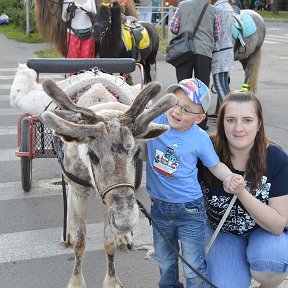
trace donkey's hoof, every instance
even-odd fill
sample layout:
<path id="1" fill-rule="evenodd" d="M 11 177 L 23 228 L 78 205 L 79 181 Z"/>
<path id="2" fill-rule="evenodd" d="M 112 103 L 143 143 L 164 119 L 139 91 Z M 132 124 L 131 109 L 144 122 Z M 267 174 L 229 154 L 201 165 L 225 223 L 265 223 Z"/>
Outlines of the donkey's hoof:
<path id="1" fill-rule="evenodd" d="M 60 244 L 65 248 L 71 247 L 72 246 L 73 248 L 74 241 L 72 241 L 70 235 L 67 236 L 65 241 L 64 242 L 63 236 L 63 234 L 60 241 Z"/>
<path id="2" fill-rule="evenodd" d="M 112 277 L 110 277 L 106 274 L 105 278 L 103 282 L 103 288 L 122 288 L 124 287 L 119 279 L 116 275 Z"/>
<path id="3" fill-rule="evenodd" d="M 86 288 L 86 284 L 83 276 L 82 274 L 79 276 L 72 276 L 67 286 L 67 288 Z"/>

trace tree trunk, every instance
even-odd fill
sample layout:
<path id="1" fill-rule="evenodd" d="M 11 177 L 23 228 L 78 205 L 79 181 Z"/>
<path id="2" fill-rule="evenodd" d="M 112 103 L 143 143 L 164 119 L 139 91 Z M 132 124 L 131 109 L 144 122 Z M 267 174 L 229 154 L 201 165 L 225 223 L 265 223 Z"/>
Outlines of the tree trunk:
<path id="1" fill-rule="evenodd" d="M 272 11 L 272 15 L 279 15 L 278 4 L 278 0 L 271 0 Z"/>

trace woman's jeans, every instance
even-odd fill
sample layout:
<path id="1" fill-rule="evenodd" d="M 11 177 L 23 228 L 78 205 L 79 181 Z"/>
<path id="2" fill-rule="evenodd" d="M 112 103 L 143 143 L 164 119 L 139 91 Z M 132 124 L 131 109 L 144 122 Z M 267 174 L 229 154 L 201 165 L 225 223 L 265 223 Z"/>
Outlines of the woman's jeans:
<path id="1" fill-rule="evenodd" d="M 276 273 L 288 273 L 288 236 L 287 232 L 284 232 L 278 236 L 272 234 L 261 228 L 257 228 L 245 236 L 242 236 L 220 232 L 219 233 L 214 242 L 206 257 L 207 264 L 211 282 L 219 288 L 249 288 L 251 281 L 250 269 L 261 272 Z M 208 242 L 215 230 L 208 226 L 206 233 L 206 242 Z"/>
<path id="2" fill-rule="evenodd" d="M 178 251 L 181 247 L 182 256 L 197 270 L 205 277 L 207 277 L 204 248 L 206 222 L 204 202 L 203 197 L 194 201 L 185 203 L 170 203 L 152 199 L 151 215 L 154 220 L 165 236 Z M 158 263 L 160 270 L 160 275 L 159 288 L 178 288 L 185 287 L 179 281 L 178 257 L 169 246 L 158 231 L 153 224 L 153 235 L 155 254 L 155 258 Z M 185 265 L 183 265 L 184 275 L 186 282 L 186 288 L 206 287 L 205 282 L 194 273 Z"/>

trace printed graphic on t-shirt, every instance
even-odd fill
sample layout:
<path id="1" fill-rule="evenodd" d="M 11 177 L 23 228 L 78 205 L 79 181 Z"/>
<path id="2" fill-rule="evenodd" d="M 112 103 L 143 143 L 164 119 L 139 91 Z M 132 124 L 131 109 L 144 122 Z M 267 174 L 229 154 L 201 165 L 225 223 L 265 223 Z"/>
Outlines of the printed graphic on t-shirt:
<path id="1" fill-rule="evenodd" d="M 180 164 L 176 161 L 180 158 L 174 154 L 174 150 L 172 148 L 168 147 L 167 147 L 165 152 L 156 149 L 153 164 L 153 168 L 158 172 L 169 179 L 173 179 L 173 175 L 172 174 L 178 169 L 179 165 Z"/>
<path id="2" fill-rule="evenodd" d="M 222 227 L 223 231 L 239 234 L 244 234 L 255 228 L 256 224 L 254 220 L 245 209 L 239 205 L 238 200 L 233 206 L 228 217 Z M 207 212 L 208 218 L 211 224 L 215 227 L 217 227 L 219 221 L 224 214 L 232 198 L 222 195 L 211 195 L 211 191 L 208 189 L 204 189 L 205 193 L 208 200 L 208 205 Z M 262 202 L 267 203 L 269 198 L 269 194 L 271 183 L 267 182 L 267 176 L 262 176 L 261 186 L 253 193 L 254 197 L 258 199 Z M 245 180 L 245 184 L 247 190 L 249 191 L 249 184 Z"/>

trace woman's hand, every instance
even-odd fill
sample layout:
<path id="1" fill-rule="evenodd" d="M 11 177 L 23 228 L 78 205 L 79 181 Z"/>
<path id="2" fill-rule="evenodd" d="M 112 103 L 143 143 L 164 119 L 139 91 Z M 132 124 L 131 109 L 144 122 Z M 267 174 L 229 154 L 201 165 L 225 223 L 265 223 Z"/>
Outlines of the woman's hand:
<path id="1" fill-rule="evenodd" d="M 224 178 L 223 185 L 224 190 L 228 193 L 234 194 L 234 195 L 238 196 L 244 192 L 245 188 L 245 183 L 244 179 L 241 175 L 233 173 Z"/>

